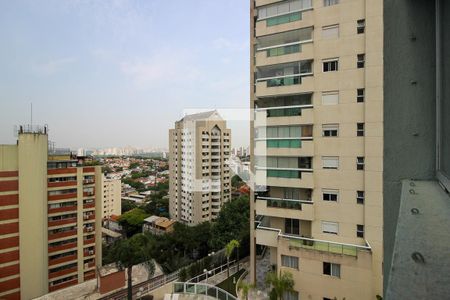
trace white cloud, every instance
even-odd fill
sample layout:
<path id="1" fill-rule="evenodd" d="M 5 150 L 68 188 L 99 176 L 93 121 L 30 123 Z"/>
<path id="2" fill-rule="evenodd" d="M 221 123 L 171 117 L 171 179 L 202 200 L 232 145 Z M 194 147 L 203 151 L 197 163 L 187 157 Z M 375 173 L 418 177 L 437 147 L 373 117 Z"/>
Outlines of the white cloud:
<path id="1" fill-rule="evenodd" d="M 33 70 L 37 73 L 41 75 L 52 75 L 56 73 L 60 72 L 67 68 L 69 66 L 73 64 L 77 60 L 73 57 L 63 57 L 65 58 L 60 58 L 41 63 L 38 63 L 33 66 Z"/>

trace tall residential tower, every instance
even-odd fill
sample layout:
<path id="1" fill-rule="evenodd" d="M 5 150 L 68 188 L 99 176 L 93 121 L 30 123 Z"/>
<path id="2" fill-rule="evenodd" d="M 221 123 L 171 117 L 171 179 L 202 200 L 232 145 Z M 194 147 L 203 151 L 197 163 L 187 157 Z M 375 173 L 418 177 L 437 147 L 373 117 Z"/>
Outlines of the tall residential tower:
<path id="1" fill-rule="evenodd" d="M 62 288 L 96 278 L 96 266 L 101 266 L 101 167 L 87 167 L 79 166 L 68 150 L 48 149 L 47 127 L 21 127 L 18 132 L 18 141 L 16 145 L 0 145 L 0 299 L 32 299 Z"/>
<path id="2" fill-rule="evenodd" d="M 383 1 L 359 0 L 251 0 L 251 108 L 255 109 L 252 134 L 252 169 L 255 175 L 255 191 L 251 201 L 251 278 L 260 285 L 269 264 L 275 272 L 288 271 L 293 274 L 295 292 L 286 295 L 285 299 L 373 299 L 382 294 L 383 228 Z"/>
<path id="3" fill-rule="evenodd" d="M 171 218 L 189 225 L 193 225 L 216 218 L 222 206 L 231 199 L 230 171 L 228 161 L 230 154 L 231 137 L 230 130 L 226 128 L 226 123 L 216 111 L 188 115 L 175 123 L 175 128 L 169 131 L 169 159 L 170 181 L 169 193 L 170 197 L 169 208 Z"/>

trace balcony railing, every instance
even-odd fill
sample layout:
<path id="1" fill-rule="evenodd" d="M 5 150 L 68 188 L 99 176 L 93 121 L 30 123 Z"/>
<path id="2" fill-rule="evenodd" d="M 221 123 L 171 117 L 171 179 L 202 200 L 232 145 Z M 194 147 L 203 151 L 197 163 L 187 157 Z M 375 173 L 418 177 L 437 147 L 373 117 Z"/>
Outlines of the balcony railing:
<path id="1" fill-rule="evenodd" d="M 302 210 L 302 206 L 303 204 L 308 205 L 312 205 L 313 201 L 304 200 L 288 199 L 281 198 L 267 197 L 257 197 L 257 200 L 265 200 L 266 202 L 267 207 L 293 209 Z"/>
<path id="2" fill-rule="evenodd" d="M 335 242 L 304 237 L 291 235 L 282 233 L 280 229 L 264 226 L 263 220 L 258 220 L 260 221 L 255 221 L 255 226 L 256 230 L 261 230 L 274 232 L 275 230 L 277 233 L 277 237 L 278 241 L 283 240 L 288 242 L 290 248 L 297 248 L 320 251 L 329 253 L 345 255 L 357 257 L 359 251 L 371 252 L 371 247 L 369 243 L 365 240 L 365 245 L 359 245 L 343 243 Z"/>
<path id="3" fill-rule="evenodd" d="M 216 286 L 203 283 L 191 283 L 175 282 L 173 285 L 173 294 L 182 294 L 203 295 L 208 296 L 216 299 L 223 300 L 239 300 L 236 297 L 224 290 Z"/>
<path id="4" fill-rule="evenodd" d="M 294 105 L 288 106 L 268 107 L 255 109 L 256 112 L 263 111 L 267 111 L 267 113 L 266 117 L 270 118 L 271 117 L 278 117 L 301 116 L 302 110 L 302 109 L 306 109 L 313 108 L 313 104 L 308 104 L 306 105 Z"/>

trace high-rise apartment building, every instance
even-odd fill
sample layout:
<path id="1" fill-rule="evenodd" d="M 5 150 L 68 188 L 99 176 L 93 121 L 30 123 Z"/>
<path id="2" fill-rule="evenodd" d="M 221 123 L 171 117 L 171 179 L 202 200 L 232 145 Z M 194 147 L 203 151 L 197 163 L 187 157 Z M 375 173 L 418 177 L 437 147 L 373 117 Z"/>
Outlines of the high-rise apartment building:
<path id="1" fill-rule="evenodd" d="M 16 145 L 0 145 L 0 299 L 31 299 L 59 289 L 95 278 L 96 274 L 96 266 L 101 266 L 101 177 L 101 167 L 88 167 L 78 166 L 69 151 L 61 151 L 48 148 L 47 127 L 21 127 L 18 131 L 18 141 Z"/>
<path id="2" fill-rule="evenodd" d="M 169 208 L 171 218 L 189 225 L 194 225 L 206 221 L 212 220 L 217 217 L 222 206 L 231 199 L 230 171 L 228 163 L 231 149 L 231 132 L 226 126 L 226 121 L 222 119 L 216 111 L 188 115 L 175 123 L 175 128 L 169 131 L 169 160 L 170 180 L 169 193 L 170 197 Z"/>
<path id="3" fill-rule="evenodd" d="M 104 175 L 102 177 L 102 187 L 103 191 L 102 200 L 102 219 L 107 219 L 111 217 L 112 214 L 117 216 L 121 215 L 121 180 L 108 177 Z"/>
<path id="4" fill-rule="evenodd" d="M 383 1 L 360 0 L 251 0 L 251 108 L 255 110 L 252 126 L 252 169 L 255 175 L 255 192 L 251 200 L 251 221 L 256 223 L 251 232 L 251 279 L 260 283 L 267 271 L 267 259 L 275 272 L 288 271 L 293 274 L 295 292 L 285 295 L 285 299 L 376 299 L 376 295 L 382 295 L 383 227 Z M 266 253 L 261 262 L 258 255 Z"/>

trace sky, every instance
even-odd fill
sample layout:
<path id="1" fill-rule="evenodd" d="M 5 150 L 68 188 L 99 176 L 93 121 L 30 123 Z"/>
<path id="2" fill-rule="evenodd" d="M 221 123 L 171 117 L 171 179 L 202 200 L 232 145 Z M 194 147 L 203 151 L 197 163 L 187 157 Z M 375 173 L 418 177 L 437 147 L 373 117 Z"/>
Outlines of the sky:
<path id="1" fill-rule="evenodd" d="M 57 147 L 88 148 L 123 147 L 128 145 L 136 147 L 168 147 L 168 131 L 187 109 L 243 109 L 249 106 L 249 0 L 148 0 L 132 1 L 110 0 L 106 1 L 72 0 L 0 1 L 0 144 L 15 143 L 13 125 L 30 124 L 30 103 L 33 103 L 33 124 L 48 124 L 50 140 L 54 141 Z M 248 145 L 248 124 L 244 121 L 233 121 L 228 123 L 232 130 L 233 146 Z"/>

